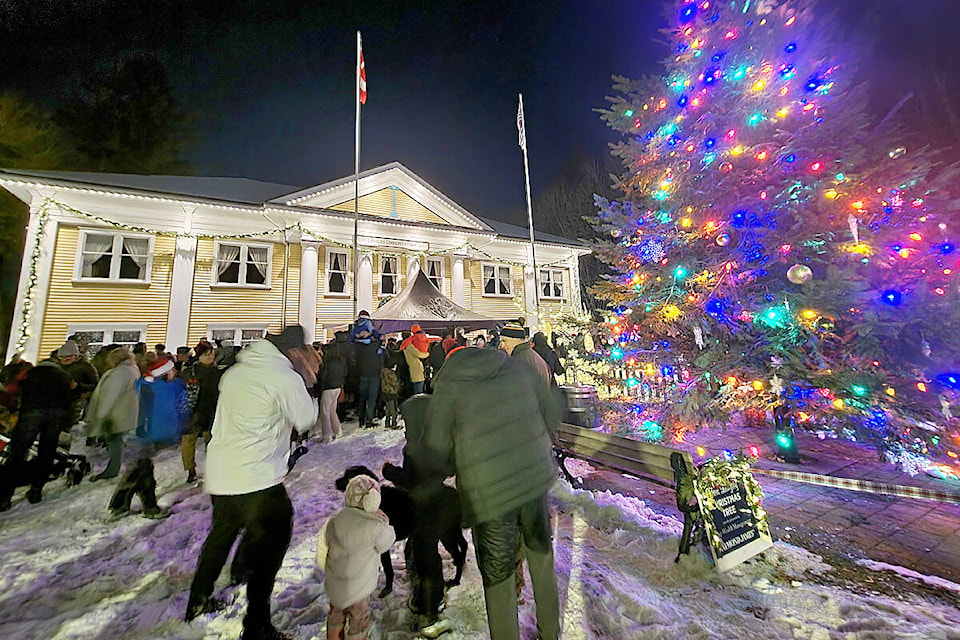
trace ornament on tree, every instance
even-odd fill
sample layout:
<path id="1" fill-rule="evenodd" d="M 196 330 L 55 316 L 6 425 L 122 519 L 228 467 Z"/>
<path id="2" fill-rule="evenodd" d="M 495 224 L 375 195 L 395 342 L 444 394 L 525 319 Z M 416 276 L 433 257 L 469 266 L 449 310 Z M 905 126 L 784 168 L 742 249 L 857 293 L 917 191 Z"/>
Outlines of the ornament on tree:
<path id="1" fill-rule="evenodd" d="M 932 351 L 930 343 L 924 338 L 921 343 L 921 354 L 925 357 L 930 357 Z"/>
<path id="2" fill-rule="evenodd" d="M 770 389 L 772 393 L 779 397 L 783 394 L 784 389 L 781 378 L 775 374 L 770 380 Z"/>
<path id="3" fill-rule="evenodd" d="M 893 149 L 888 152 L 888 155 L 891 159 L 895 159 L 901 157 L 907 153 L 907 149 L 903 146 L 899 146 Z"/>
<path id="4" fill-rule="evenodd" d="M 851 231 L 855 243 L 859 244 L 860 241 L 859 236 L 858 221 L 857 217 L 852 214 L 849 214 L 847 219 L 848 225 Z"/>
<path id="5" fill-rule="evenodd" d="M 800 285 L 806 283 L 812 279 L 812 270 L 807 265 L 795 264 L 787 270 L 787 278 L 791 283 Z"/>
<path id="6" fill-rule="evenodd" d="M 731 239 L 729 234 L 724 233 L 717 236 L 715 241 L 718 246 L 724 247 L 729 244 Z"/>
<path id="7" fill-rule="evenodd" d="M 953 418 L 951 410 L 951 406 L 949 400 L 945 394 L 939 394 L 939 400 L 941 407 L 941 412 L 945 419 L 949 420 Z"/>
<path id="8" fill-rule="evenodd" d="M 816 324 L 817 331 L 821 333 L 832 333 L 835 328 L 835 323 L 830 318 L 821 317 Z"/>
<path id="9" fill-rule="evenodd" d="M 693 331 L 696 345 L 702 350 L 705 346 L 705 341 L 704 343 L 702 328 L 698 326 L 693 328 Z"/>

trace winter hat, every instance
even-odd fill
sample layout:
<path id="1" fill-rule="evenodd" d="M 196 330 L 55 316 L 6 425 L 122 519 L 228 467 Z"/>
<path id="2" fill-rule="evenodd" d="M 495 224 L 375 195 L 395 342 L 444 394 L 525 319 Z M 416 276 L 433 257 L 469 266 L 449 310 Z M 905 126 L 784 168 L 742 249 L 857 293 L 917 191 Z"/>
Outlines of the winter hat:
<path id="1" fill-rule="evenodd" d="M 526 337 L 526 333 L 524 327 L 517 322 L 513 321 L 506 324 L 500 332 L 501 337 L 517 338 L 523 341 Z"/>
<path id="2" fill-rule="evenodd" d="M 358 318 L 364 318 L 368 319 L 370 318 L 370 314 L 369 312 L 365 310 L 361 310 L 358 315 Z"/>
<path id="3" fill-rule="evenodd" d="M 67 340 L 59 349 L 57 353 L 59 357 L 79 356 L 79 348 L 76 342 L 72 340 Z"/>
<path id="4" fill-rule="evenodd" d="M 350 480 L 346 487 L 344 500 L 345 506 L 360 509 L 369 513 L 375 512 L 380 507 L 380 494 L 379 483 L 372 478 L 366 475 L 358 475 Z"/>
<path id="5" fill-rule="evenodd" d="M 285 353 L 287 351 L 305 346 L 304 334 L 304 330 L 302 326 L 298 324 L 285 327 L 280 335 L 274 334 L 268 334 L 264 337 L 281 351 Z"/>
<path id="6" fill-rule="evenodd" d="M 149 374 L 155 378 L 160 378 L 170 371 L 174 369 L 174 362 L 169 358 L 165 356 L 157 359 L 149 368 Z"/>
<path id="7" fill-rule="evenodd" d="M 410 329 L 411 333 L 415 334 L 421 332 L 422 330 L 421 326 L 418 324 L 413 324 Z"/>

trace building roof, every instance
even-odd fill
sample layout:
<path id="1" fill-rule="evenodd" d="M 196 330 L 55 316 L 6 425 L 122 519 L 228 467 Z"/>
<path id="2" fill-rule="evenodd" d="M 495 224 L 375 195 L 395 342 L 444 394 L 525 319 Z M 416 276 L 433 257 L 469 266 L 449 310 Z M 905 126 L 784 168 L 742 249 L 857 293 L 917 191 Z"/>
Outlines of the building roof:
<path id="1" fill-rule="evenodd" d="M 263 204 L 280 196 L 298 191 L 301 187 L 257 181 L 245 178 L 123 174 L 85 172 L 3 169 L 1 173 L 15 176 L 59 180 L 104 187 L 103 186 L 161 194 L 187 196 L 245 204 Z"/>
<path id="2" fill-rule="evenodd" d="M 109 187 L 155 194 L 159 196 L 173 195 L 252 205 L 263 205 L 271 203 L 286 203 L 353 180 L 352 176 L 309 188 L 253 180 L 245 178 L 125 174 L 85 172 L 8 169 L 0 169 L 0 176 L 62 181 L 94 187 Z M 529 233 L 527 228 L 486 217 L 472 215 L 401 164 L 395 162 L 360 173 L 360 177 L 378 174 L 391 169 L 398 169 L 408 174 L 423 184 L 435 195 L 464 213 L 493 229 L 499 236 L 528 241 Z M 537 231 L 534 239 L 539 242 L 577 246 L 586 246 L 576 240 Z"/>

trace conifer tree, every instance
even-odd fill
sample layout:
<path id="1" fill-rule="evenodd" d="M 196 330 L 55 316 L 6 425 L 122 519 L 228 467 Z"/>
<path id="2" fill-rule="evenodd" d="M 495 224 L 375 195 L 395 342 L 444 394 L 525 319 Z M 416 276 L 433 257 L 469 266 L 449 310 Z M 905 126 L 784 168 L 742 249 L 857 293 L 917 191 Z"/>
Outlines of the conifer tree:
<path id="1" fill-rule="evenodd" d="M 809 0 L 668 2 L 670 52 L 663 77 L 617 78 L 602 120 L 624 136 L 613 152 L 623 161 L 620 200 L 597 199 L 602 242 L 597 251 L 617 274 L 595 288 L 614 311 L 607 326 L 611 384 L 616 377 L 642 423 L 677 430 L 721 423 L 752 410 L 758 415 L 787 402 L 799 423 L 873 440 L 885 451 L 927 451 L 940 442 L 960 380 L 960 295 L 957 206 L 947 187 L 956 176 L 956 167 L 941 165 L 932 149 L 906 149 L 896 107 L 883 119 L 872 119 L 865 110 L 867 92 L 856 64 L 867 68 L 870 60 L 850 47 L 842 26 Z"/>

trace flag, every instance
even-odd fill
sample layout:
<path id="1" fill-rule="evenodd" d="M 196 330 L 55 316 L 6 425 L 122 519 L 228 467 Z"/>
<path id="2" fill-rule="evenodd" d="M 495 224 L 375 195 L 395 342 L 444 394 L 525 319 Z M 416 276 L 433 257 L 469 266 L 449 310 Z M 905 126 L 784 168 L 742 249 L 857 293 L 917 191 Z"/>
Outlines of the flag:
<path id="1" fill-rule="evenodd" d="M 362 50 L 362 46 L 359 50 L 358 68 L 359 80 L 359 100 L 361 104 L 365 104 L 367 99 L 367 90 L 365 69 L 365 65 Z"/>
<path id="2" fill-rule="evenodd" d="M 519 139 L 518 143 L 521 149 L 526 150 L 526 144 L 525 129 L 523 115 L 522 95 L 520 98 L 517 115 L 517 124 Z"/>

